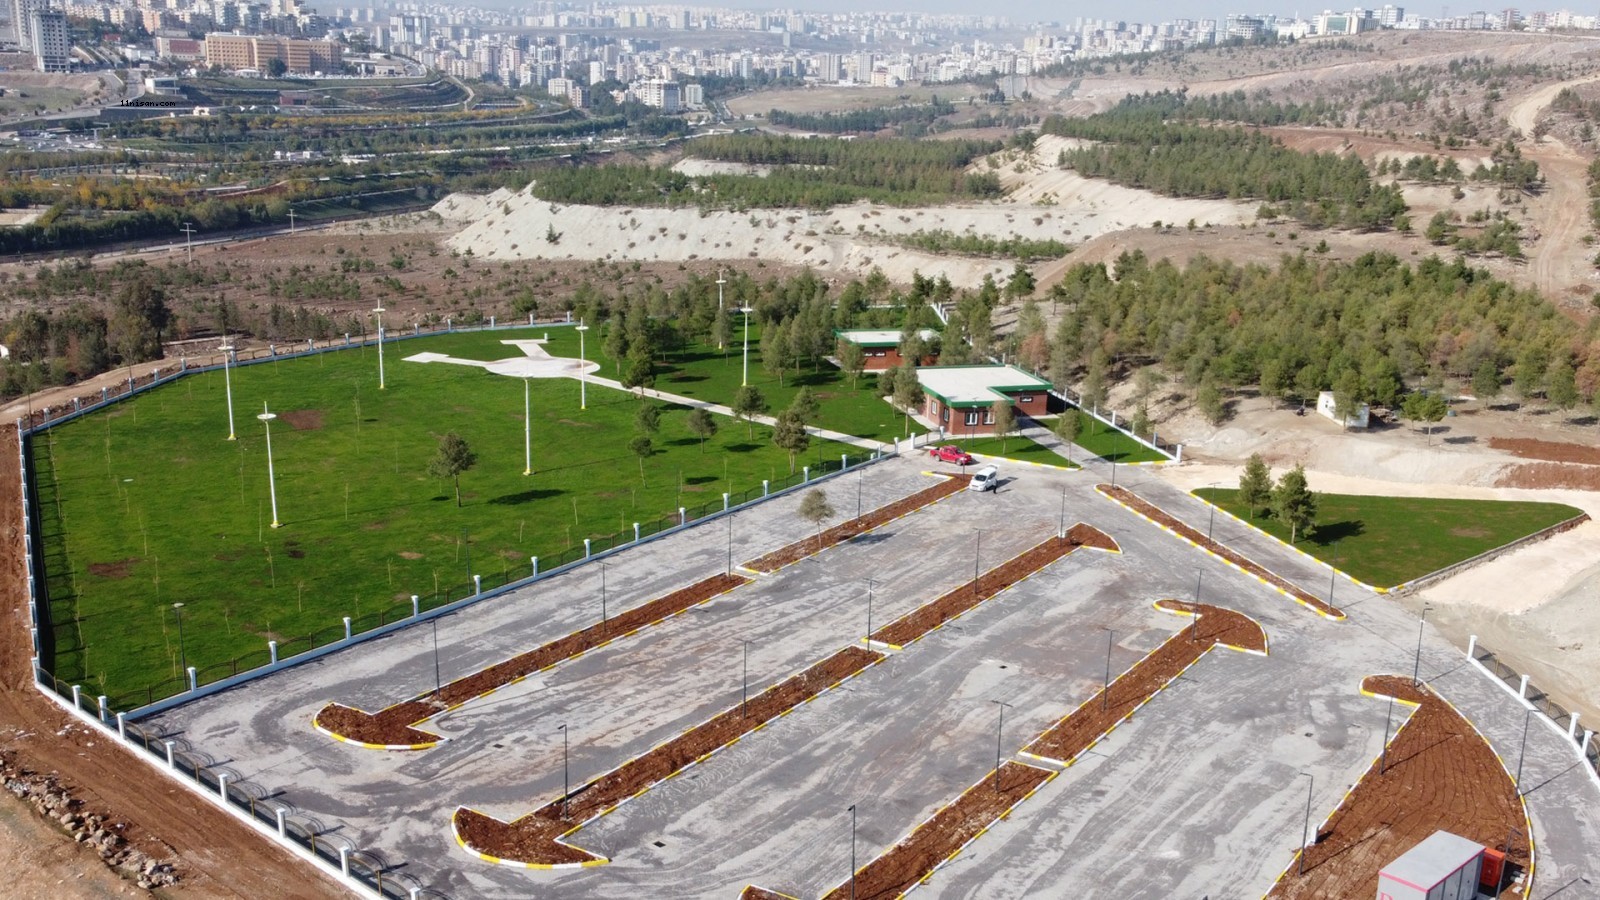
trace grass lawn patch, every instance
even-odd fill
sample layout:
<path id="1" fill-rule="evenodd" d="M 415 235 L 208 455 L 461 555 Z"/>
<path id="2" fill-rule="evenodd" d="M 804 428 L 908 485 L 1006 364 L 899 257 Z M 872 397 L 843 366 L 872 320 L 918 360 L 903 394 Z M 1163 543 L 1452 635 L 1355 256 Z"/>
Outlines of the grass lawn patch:
<path id="1" fill-rule="evenodd" d="M 1553 503 L 1390 497 L 1317 493 L 1318 513 L 1315 527 L 1310 535 L 1301 534 L 1295 546 L 1361 581 L 1377 587 L 1394 587 L 1582 514 L 1577 508 Z M 1270 517 L 1250 518 L 1250 511 L 1238 503 L 1236 489 L 1205 488 L 1193 492 L 1287 542 L 1290 530 Z"/>
<path id="2" fill-rule="evenodd" d="M 819 415 L 812 425 L 846 434 L 888 442 L 907 433 L 920 434 L 926 431 L 912 419 L 907 432 L 905 417 L 874 393 L 878 376 L 864 373 L 853 386 L 849 375 L 823 361 L 814 372 L 809 366 L 787 374 L 782 383 L 763 368 L 758 346 L 759 330 L 753 322 L 750 335 L 749 383 L 761 391 L 774 415 L 787 408 L 801 387 L 809 387 L 819 401 Z M 654 388 L 662 391 L 729 406 L 741 385 L 743 339 L 742 318 L 735 317 L 734 338 L 722 352 L 713 345 L 691 344 L 666 356 L 664 365 L 658 365 Z M 603 355 L 603 328 L 586 332 L 585 356 L 602 364 L 599 375 L 620 381 L 619 363 Z M 549 329 L 551 354 L 577 357 L 578 351 L 577 333 L 570 328 Z"/>
<path id="3" fill-rule="evenodd" d="M 520 355 L 501 341 L 543 333 L 534 329 L 418 338 L 386 345 L 387 390 L 378 390 L 376 347 L 359 348 L 235 368 L 232 379 L 238 440 L 230 442 L 222 371 L 192 375 L 33 438 L 35 468 L 52 624 L 53 655 L 44 662 L 59 678 L 128 705 L 144 701 L 146 685 L 179 679 L 183 661 L 202 670 L 202 683 L 222 676 L 241 653 L 266 657 L 266 640 L 279 639 L 284 655 L 307 648 L 294 640 L 320 630 L 322 641 L 342 635 L 341 616 L 353 617 L 358 631 L 408 614 L 413 593 L 433 604 L 462 595 L 476 573 L 490 586 L 528 573 L 532 554 L 548 569 L 556 556 L 644 522 L 648 527 L 681 506 L 692 510 L 789 474 L 788 454 L 772 445 L 770 429 L 723 420 L 705 447 L 687 427 L 687 409 L 662 403 L 654 455 L 642 461 L 629 450 L 639 399 L 591 383 L 587 410 L 579 410 L 579 384 L 568 378 L 531 380 L 533 476 L 524 476 L 523 386 L 518 379 L 463 365 L 402 361 L 423 351 L 488 360 Z M 458 432 L 478 455 L 477 465 L 460 476 L 464 505 L 458 510 L 450 482 L 425 473 L 441 435 Z M 271 529 L 262 402 L 278 414 L 271 434 L 281 528 Z M 859 449 L 815 439 L 800 464 L 863 454 Z M 577 349 L 575 331 L 551 328 L 552 351 L 565 356 L 561 335 Z M 182 648 L 172 603 L 183 602 Z"/>
<path id="4" fill-rule="evenodd" d="M 1056 452 L 1024 436 L 1014 435 L 1003 440 L 993 437 L 964 439 L 953 442 L 969 453 L 1068 468 L 1078 468 Z"/>
<path id="5" fill-rule="evenodd" d="M 1080 422 L 1088 423 L 1087 428 L 1076 439 L 1074 443 L 1097 456 L 1120 463 L 1155 462 L 1168 461 L 1168 457 L 1147 447 L 1101 421 L 1083 413 L 1080 417 Z"/>

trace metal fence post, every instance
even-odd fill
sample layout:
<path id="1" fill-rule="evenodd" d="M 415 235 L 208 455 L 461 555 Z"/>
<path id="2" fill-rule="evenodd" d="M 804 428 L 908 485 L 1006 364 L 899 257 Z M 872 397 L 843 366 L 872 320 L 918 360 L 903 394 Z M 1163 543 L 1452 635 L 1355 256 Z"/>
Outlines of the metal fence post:
<path id="1" fill-rule="evenodd" d="M 585 538 L 583 542 L 584 544 L 584 555 L 587 559 L 591 554 L 591 539 Z"/>
<path id="2" fill-rule="evenodd" d="M 228 798 L 227 791 L 227 784 L 229 776 L 227 773 L 218 773 L 219 789 L 219 794 L 225 804 Z"/>
<path id="3" fill-rule="evenodd" d="M 80 701 L 81 689 L 79 685 L 75 684 L 71 686 L 72 700 L 75 711 L 76 710 L 80 709 Z"/>
<path id="4" fill-rule="evenodd" d="M 532 575 L 536 577 L 539 573 L 539 556 L 530 556 L 531 561 Z"/>
<path id="5" fill-rule="evenodd" d="M 682 525 L 687 524 L 686 508 L 681 506 L 678 508 L 679 520 L 679 524 Z"/>
<path id="6" fill-rule="evenodd" d="M 641 539 L 641 527 L 639 522 L 633 523 L 634 541 L 637 542 Z"/>
<path id="7" fill-rule="evenodd" d="M 196 691 L 198 687 L 197 680 L 197 668 L 191 665 L 187 670 L 188 678 L 191 692 Z"/>
<path id="8" fill-rule="evenodd" d="M 763 497 L 770 495 L 770 485 L 769 480 L 765 479 L 762 481 L 763 487 Z"/>
<path id="9" fill-rule="evenodd" d="M 120 738 L 125 741 L 127 740 L 125 713 L 119 712 L 115 715 L 118 733 Z"/>
<path id="10" fill-rule="evenodd" d="M 268 645 L 270 660 L 270 664 L 276 665 L 278 661 L 278 642 L 275 640 L 269 640 Z"/>
<path id="11" fill-rule="evenodd" d="M 275 815 L 278 832 L 281 837 L 286 836 L 286 812 L 282 808 L 275 810 Z"/>
<path id="12" fill-rule="evenodd" d="M 108 697 L 105 695 L 100 695 L 97 697 L 98 711 L 98 715 L 101 722 L 106 724 L 108 717 Z"/>
<path id="13" fill-rule="evenodd" d="M 1580 716 L 1580 712 L 1574 711 L 1570 715 L 1568 735 L 1570 739 L 1576 740 L 1577 728 Z"/>
<path id="14" fill-rule="evenodd" d="M 344 627 L 344 639 L 349 640 L 352 636 L 352 620 L 350 616 L 346 616 L 342 619 Z"/>
<path id="15" fill-rule="evenodd" d="M 728 510 L 730 506 L 730 494 L 727 492 L 723 492 L 722 496 L 723 502 L 723 510 Z"/>
<path id="16" fill-rule="evenodd" d="M 1593 730 L 1585 730 L 1583 740 L 1580 746 L 1580 755 L 1586 756 L 1588 751 L 1589 745 L 1594 734 Z"/>
<path id="17" fill-rule="evenodd" d="M 167 761 L 169 768 L 175 768 L 174 745 L 174 741 L 168 740 L 163 742 L 165 747 Z"/>
<path id="18" fill-rule="evenodd" d="M 1520 676 L 1519 693 L 1520 698 L 1526 699 L 1529 676 L 1525 674 Z"/>
<path id="19" fill-rule="evenodd" d="M 1469 644 L 1467 654 L 1471 658 L 1475 658 L 1475 652 L 1478 636 L 1474 634 L 1469 636 Z"/>
<path id="20" fill-rule="evenodd" d="M 808 483 L 810 479 L 810 470 L 809 466 L 803 466 L 803 483 Z"/>
<path id="21" fill-rule="evenodd" d="M 474 594 L 482 594 L 481 581 L 481 574 L 473 574 L 474 590 Z"/>
<path id="22" fill-rule="evenodd" d="M 349 861 L 349 848 L 340 846 L 339 850 L 339 854 L 341 870 L 343 875 L 349 876 L 350 872 Z"/>
<path id="23" fill-rule="evenodd" d="M 411 595 L 411 600 L 413 611 L 413 618 L 420 616 L 420 599 L 419 595 Z"/>

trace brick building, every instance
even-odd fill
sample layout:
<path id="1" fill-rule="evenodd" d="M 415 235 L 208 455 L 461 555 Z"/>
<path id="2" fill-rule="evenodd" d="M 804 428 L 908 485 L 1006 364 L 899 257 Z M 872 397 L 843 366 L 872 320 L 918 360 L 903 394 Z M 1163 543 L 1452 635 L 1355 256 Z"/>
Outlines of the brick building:
<path id="1" fill-rule="evenodd" d="M 852 342 L 863 348 L 865 356 L 865 371 L 880 371 L 901 365 L 903 361 L 898 349 L 902 336 L 902 332 L 891 330 L 838 330 L 834 332 L 838 339 Z M 918 334 L 925 344 L 931 344 L 939 335 L 930 329 L 924 329 Z M 916 365 L 931 365 L 937 358 L 935 353 L 916 361 Z"/>
<path id="2" fill-rule="evenodd" d="M 222 34 L 207 34 L 205 41 L 205 58 L 207 65 L 217 65 L 228 70 L 251 69 L 263 72 L 271 59 L 283 60 L 289 73 L 337 72 L 342 69 L 342 46 L 332 41 L 299 39 L 269 36 Z"/>
<path id="3" fill-rule="evenodd" d="M 1036 417 L 1047 413 L 1050 383 L 1011 366 L 977 365 L 917 368 L 917 377 L 925 396 L 923 414 L 948 435 L 988 435 L 994 432 L 993 405 L 998 400 L 1009 400 L 1015 414 Z"/>

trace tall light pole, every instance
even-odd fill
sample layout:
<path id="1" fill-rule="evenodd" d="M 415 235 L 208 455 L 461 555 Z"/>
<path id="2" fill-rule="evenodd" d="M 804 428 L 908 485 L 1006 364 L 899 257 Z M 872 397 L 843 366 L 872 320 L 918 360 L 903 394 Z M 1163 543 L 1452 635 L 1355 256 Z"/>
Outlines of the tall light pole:
<path id="1" fill-rule="evenodd" d="M 1109 684 L 1109 678 L 1111 657 L 1115 634 L 1113 630 L 1108 629 L 1108 644 L 1105 667 L 1105 672 L 1103 681 L 1102 700 L 1102 711 L 1105 712 L 1108 706 Z"/>
<path id="2" fill-rule="evenodd" d="M 1431 610 L 1431 606 L 1425 605 L 1419 619 L 1419 628 L 1414 667 L 1413 682 L 1414 686 L 1420 686 L 1420 655 L 1423 637 L 1423 632 L 1427 612 Z"/>
<path id="3" fill-rule="evenodd" d="M 282 527 L 279 519 L 275 488 L 275 477 L 270 437 L 270 422 L 278 416 L 269 412 L 265 400 L 263 406 L 264 412 L 256 417 L 264 423 L 266 435 L 266 445 L 269 473 L 269 488 L 272 510 L 272 520 L 269 527 L 275 528 Z"/>
<path id="4" fill-rule="evenodd" d="M 866 640 L 870 648 L 871 641 L 872 625 L 873 594 L 874 580 L 870 578 L 867 581 L 868 596 L 867 613 L 867 625 Z"/>
<path id="5" fill-rule="evenodd" d="M 436 695 L 442 692 L 442 682 L 440 662 L 437 625 L 438 625 L 438 618 L 431 619 L 433 638 L 433 651 L 435 667 L 436 683 Z"/>
<path id="6" fill-rule="evenodd" d="M 182 610 L 185 604 L 181 602 L 176 602 L 172 604 L 175 615 L 180 638 L 180 666 L 183 673 L 187 673 L 186 654 L 182 621 Z"/>
<path id="7" fill-rule="evenodd" d="M 605 561 L 600 561 L 600 567 L 602 578 L 602 589 L 601 593 L 602 603 L 602 623 L 604 624 L 608 619 L 607 611 L 606 588 L 606 572 L 607 566 Z"/>
<path id="8" fill-rule="evenodd" d="M 855 900 L 856 896 L 856 835 L 857 807 L 853 803 L 849 808 L 851 816 L 851 861 L 850 894 L 851 900 Z"/>
<path id="9" fill-rule="evenodd" d="M 732 552 L 733 516 L 728 514 L 727 519 L 727 539 L 726 562 L 726 574 L 731 577 L 732 560 L 733 556 Z"/>
<path id="10" fill-rule="evenodd" d="M 579 324 L 575 330 L 579 333 L 580 339 L 580 410 L 586 410 L 586 365 L 584 339 L 584 334 L 589 328 L 581 318 Z"/>
<path id="11" fill-rule="evenodd" d="M 225 337 L 224 341 L 220 348 L 224 352 L 225 386 L 228 410 L 229 432 L 227 440 L 232 441 L 236 440 L 236 436 L 231 388 L 231 374 L 230 359 L 235 348 L 231 343 L 229 339 Z"/>
<path id="12" fill-rule="evenodd" d="M 525 465 L 524 476 L 531 476 L 533 472 L 531 465 L 531 415 L 529 377 L 524 377 L 524 413 L 525 435 Z"/>
<path id="13" fill-rule="evenodd" d="M 1000 771 L 1002 756 L 1003 724 L 1004 709 L 1011 705 L 1000 699 L 991 700 L 999 706 L 999 718 L 997 724 L 997 738 L 994 786 L 997 794 L 1000 790 Z"/>
<path id="14" fill-rule="evenodd" d="M 562 819 L 565 820 L 568 816 L 568 798 L 570 793 L 569 784 L 568 749 L 568 733 L 566 724 L 561 724 L 558 729 L 562 732 L 563 744 L 563 785 L 562 808 Z"/>
<path id="15" fill-rule="evenodd" d="M 747 717 L 748 709 L 748 661 L 750 642 L 749 640 L 743 640 L 743 684 L 741 710 L 741 717 Z"/>
<path id="16" fill-rule="evenodd" d="M 1534 709 L 1531 707 L 1526 710 L 1525 715 L 1524 726 L 1519 751 L 1517 773 L 1515 780 L 1515 787 L 1519 795 L 1523 793 L 1521 789 L 1521 778 L 1523 767 L 1529 723 Z"/>
<path id="17" fill-rule="evenodd" d="M 1386 719 L 1384 737 L 1381 753 L 1380 766 L 1380 774 L 1386 773 L 1387 761 L 1387 746 L 1389 742 L 1390 729 L 1394 704 L 1394 699 L 1390 696 L 1388 704 L 1388 710 L 1386 714 Z"/>
<path id="18" fill-rule="evenodd" d="M 1216 507 L 1216 502 L 1212 501 L 1207 501 L 1210 508 L 1207 533 L 1207 540 L 1211 542 L 1215 517 Z M 1220 486 L 1221 482 L 1214 482 L 1206 486 L 1208 489 Z"/>
<path id="19" fill-rule="evenodd" d="M 744 315 L 743 346 L 743 370 L 741 386 L 748 386 L 748 352 L 749 330 L 749 317 L 753 309 L 748 306 L 738 308 Z"/>
<path id="20" fill-rule="evenodd" d="M 384 332 L 382 318 L 385 308 L 380 304 L 373 310 L 377 320 L 377 335 L 380 389 L 385 389 L 383 343 L 383 336 Z"/>
<path id="21" fill-rule="evenodd" d="M 1309 838 L 1309 822 L 1311 811 L 1312 796 L 1314 785 L 1314 776 L 1305 772 L 1300 772 L 1299 775 L 1303 775 L 1308 778 L 1308 791 L 1305 817 L 1304 821 L 1301 847 L 1298 864 L 1298 875 L 1303 875 L 1305 859 Z"/>
<path id="22" fill-rule="evenodd" d="M 719 268 L 718 277 L 716 283 L 718 287 L 718 310 L 720 314 L 724 309 L 724 286 L 726 282 L 723 271 Z M 719 333 L 719 350 L 725 349 L 720 338 L 720 331 Z"/>

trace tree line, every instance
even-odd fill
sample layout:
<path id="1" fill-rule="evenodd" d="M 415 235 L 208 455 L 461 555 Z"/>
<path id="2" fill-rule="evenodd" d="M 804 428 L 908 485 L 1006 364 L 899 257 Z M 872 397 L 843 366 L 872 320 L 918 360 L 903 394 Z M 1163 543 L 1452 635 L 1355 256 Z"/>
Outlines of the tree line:
<path id="1" fill-rule="evenodd" d="M 595 205 L 697 206 L 703 209 L 793 207 L 822 209 L 863 200 L 898 206 L 997 197 L 1003 192 L 996 173 L 969 174 L 965 168 L 975 159 L 1000 148 L 997 142 L 876 140 L 846 141 L 759 135 L 732 135 L 698 139 L 691 145 L 695 158 L 773 167 L 766 175 L 725 174 L 690 177 L 663 166 L 626 165 L 556 168 L 540 171 L 532 189 L 539 198 L 554 202 Z M 827 169 L 826 177 L 819 177 L 818 169 Z"/>
<path id="2" fill-rule="evenodd" d="M 1058 163 L 1086 175 L 1171 196 L 1260 200 L 1282 206 L 1291 216 L 1311 226 L 1331 226 L 1369 230 L 1406 224 L 1406 206 L 1397 187 L 1375 184 L 1362 160 L 1331 153 L 1301 153 L 1288 149 L 1270 136 L 1240 127 L 1211 127 L 1170 122 L 1174 103 L 1181 105 L 1181 97 L 1149 95 L 1126 98 L 1111 111 L 1079 120 L 1052 116 L 1040 126 L 1044 133 L 1084 139 L 1098 143 L 1061 153 Z"/>
<path id="3" fill-rule="evenodd" d="M 899 245 L 936 254 L 950 254 L 1015 259 L 1025 262 L 1049 259 L 1058 259 L 1070 253 L 1072 248 L 1063 242 L 1052 239 L 1029 239 L 1014 235 L 1003 238 L 967 233 L 959 234 L 946 230 L 917 230 L 909 235 L 886 235 L 882 239 Z"/>
<path id="4" fill-rule="evenodd" d="M 818 114 L 798 113 L 775 109 L 768 112 L 768 121 L 776 126 L 829 134 L 867 133 L 910 123 L 926 126 L 945 116 L 952 115 L 957 110 L 953 104 L 934 95 L 926 105 L 886 106 L 840 112 L 826 112 Z"/>

